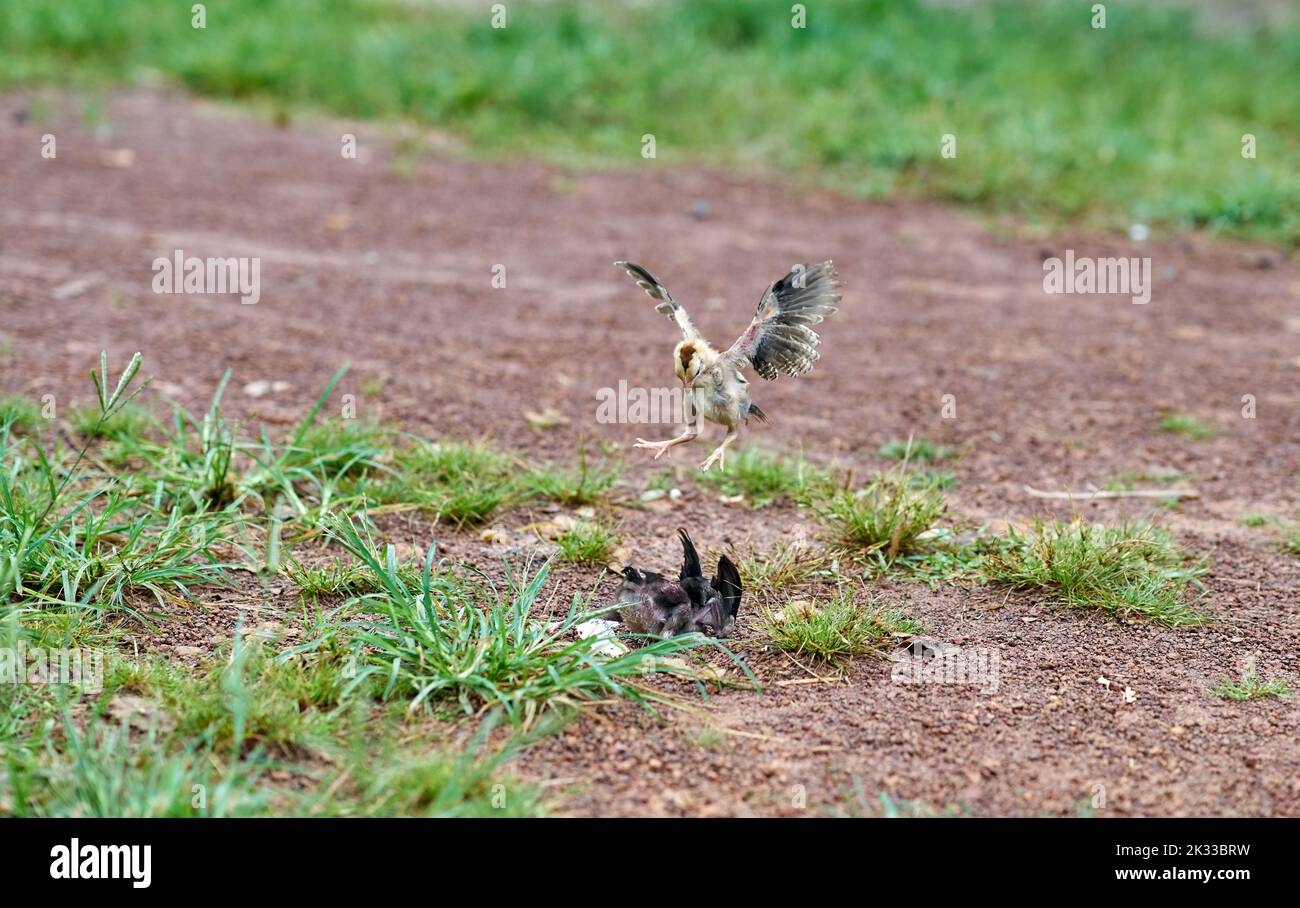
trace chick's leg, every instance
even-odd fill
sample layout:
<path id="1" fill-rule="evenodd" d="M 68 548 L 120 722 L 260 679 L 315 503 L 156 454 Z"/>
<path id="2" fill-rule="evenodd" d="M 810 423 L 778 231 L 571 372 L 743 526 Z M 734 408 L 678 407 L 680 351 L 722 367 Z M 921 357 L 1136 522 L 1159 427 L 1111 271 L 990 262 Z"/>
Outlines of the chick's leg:
<path id="1" fill-rule="evenodd" d="M 698 423 L 689 423 L 682 434 L 674 438 L 662 441 L 648 441 L 639 437 L 634 447 L 654 451 L 654 460 L 658 460 L 661 456 L 673 447 L 677 445 L 688 443 L 698 436 Z"/>
<path id="2" fill-rule="evenodd" d="M 708 471 L 715 462 L 719 463 L 720 471 L 725 472 L 725 452 L 726 448 L 738 435 L 738 429 L 730 429 L 726 436 L 720 444 L 700 466 L 701 471 Z"/>

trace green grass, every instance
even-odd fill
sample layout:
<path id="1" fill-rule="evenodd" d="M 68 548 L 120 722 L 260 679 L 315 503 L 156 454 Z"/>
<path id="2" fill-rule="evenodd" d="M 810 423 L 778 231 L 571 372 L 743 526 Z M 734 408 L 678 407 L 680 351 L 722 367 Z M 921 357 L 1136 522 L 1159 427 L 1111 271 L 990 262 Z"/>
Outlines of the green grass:
<path id="1" fill-rule="evenodd" d="M 592 564 L 603 564 L 608 562 L 620 539 L 614 532 L 598 523 L 590 522 L 583 522 L 564 532 L 557 538 L 558 556 L 560 560 Z"/>
<path id="2" fill-rule="evenodd" d="M 1161 431 L 1177 434 L 1192 440 L 1204 440 L 1215 436 L 1219 430 L 1215 425 L 1203 421 L 1192 415 L 1183 413 L 1168 413 L 1163 416 L 1159 425 Z"/>
<path id="3" fill-rule="evenodd" d="M 433 442 L 417 439 L 410 446 L 398 452 L 392 476 L 381 476 L 376 485 L 364 487 L 367 499 L 377 504 L 415 504 L 431 512 L 436 519 L 445 519 L 458 525 L 482 523 L 515 497 L 512 475 L 515 469 L 510 459 L 484 442 L 467 443 L 453 440 Z"/>
<path id="4" fill-rule="evenodd" d="M 163 422 L 157 438 L 136 434 L 115 434 L 110 447 L 112 463 L 131 467 L 130 472 L 140 484 L 150 488 L 155 506 L 198 512 L 224 509 L 237 502 L 240 496 L 237 462 L 238 442 L 235 429 L 221 414 L 221 400 L 230 377 L 228 370 L 219 382 L 207 409 L 202 415 L 197 415 L 172 402 L 171 422 Z M 104 433 L 90 424 L 79 428 L 83 438 L 93 441 Z"/>
<path id="5" fill-rule="evenodd" d="M 271 753 L 290 755 L 306 750 L 322 750 L 334 732 L 337 717 L 333 712 L 350 680 L 348 664 L 335 652 L 327 651 L 290 657 L 277 657 L 268 644 L 255 641 L 235 647 L 228 661 L 218 662 L 196 676 L 178 675 L 155 685 L 160 692 L 162 709 L 176 716 L 175 732 L 184 740 L 203 740 L 215 748 L 228 749 L 240 741 L 242 748 L 257 747 Z"/>
<path id="6" fill-rule="evenodd" d="M 362 701 L 343 702 L 339 696 L 348 676 L 345 665 L 328 653 L 324 664 L 313 657 L 273 658 L 264 644 L 236 646 L 230 658 L 194 676 L 162 660 L 141 664 L 116 658 L 105 674 L 106 689 L 100 700 L 108 705 L 127 693 L 145 696 L 145 728 L 102 718 L 79 724 L 51 688 L 12 684 L 0 688 L 5 720 L 0 723 L 0 749 L 6 760 L 0 775 L 0 816 L 83 817 L 382 816 L 537 816 L 545 812 L 538 789 L 513 779 L 505 766 L 525 742 L 520 738 L 488 746 L 496 719 L 489 715 L 465 744 L 430 743 L 428 730 L 404 728 L 400 716 L 372 715 Z M 314 752 L 328 756 L 325 771 L 296 761 Z M 275 777 L 312 781 L 305 788 Z"/>
<path id="7" fill-rule="evenodd" d="M 1282 544 L 1284 549 L 1291 554 L 1296 555 L 1300 555 L 1300 524 L 1296 524 L 1285 530 Z"/>
<path id="8" fill-rule="evenodd" d="M 743 586 L 750 594 L 780 593 L 792 587 L 803 586 L 820 579 L 834 576 L 834 564 L 831 555 L 822 549 L 806 545 L 781 542 L 768 552 L 760 553 L 755 552 L 737 562 Z"/>
<path id="9" fill-rule="evenodd" d="M 895 439 L 882 444 L 876 454 L 882 458 L 917 463 L 930 463 L 950 459 L 956 456 L 956 450 L 948 446 L 938 445 L 922 438 L 903 440 Z"/>
<path id="10" fill-rule="evenodd" d="M 808 8 L 807 28 L 791 28 L 791 8 L 755 0 L 640 4 L 548 3 L 509 7 L 509 27 L 493 30 L 485 8 L 359 0 L 230 0 L 210 10 L 205 31 L 191 29 L 189 12 L 166 0 L 87 0 L 54 6 L 43 0 L 11 0 L 0 7 L 0 86 L 59 83 L 92 87 L 164 79 L 200 94 L 265 101 L 281 115 L 301 104 L 350 116 L 410 118 L 457 132 L 480 152 L 542 154 L 565 161 L 644 164 L 641 135 L 655 134 L 658 164 L 696 160 L 787 168 L 862 195 L 921 194 L 1038 218 L 1089 218 L 1120 229 L 1135 221 L 1195 226 L 1295 243 L 1300 236 L 1300 125 L 1294 115 L 1300 78 L 1300 25 L 1226 33 L 1200 28 L 1187 9 L 1110 5 L 1107 29 L 1093 30 L 1089 8 L 1070 2 L 995 2 L 958 6 L 911 0 L 826 0 Z M 1257 136 L 1258 157 L 1241 158 L 1243 133 Z M 956 158 L 939 154 L 943 135 L 956 136 Z"/>
<path id="11" fill-rule="evenodd" d="M 1290 685 L 1280 680 L 1264 681 L 1255 671 L 1251 670 L 1244 674 L 1240 681 L 1226 680 L 1211 690 L 1213 694 L 1223 698 L 1236 701 L 1242 701 L 1260 699 L 1284 699 L 1290 694 Z"/>
<path id="12" fill-rule="evenodd" d="M 927 487 L 943 491 L 953 488 L 957 483 L 957 475 L 951 471 L 915 470 L 909 475 L 909 481 L 912 485 L 920 487 Z"/>
<path id="13" fill-rule="evenodd" d="M 1005 544 L 985 558 L 984 569 L 989 580 L 1019 589 L 1042 590 L 1056 605 L 1100 611 L 1111 617 L 1123 619 L 1143 618 L 1174 627 L 1200 623 L 1208 619 L 1195 609 L 1204 565 L 1188 556 L 1167 532 L 1145 525 L 1114 527 L 1091 525 L 1078 520 L 1068 524 L 1036 524 L 1032 530 L 1022 535 L 1011 529 Z"/>
<path id="14" fill-rule="evenodd" d="M 830 663 L 842 663 L 847 657 L 880 652 L 887 647 L 893 633 L 920 633 L 920 625 L 899 610 L 880 606 L 861 600 L 842 590 L 836 597 L 801 608 L 789 606 L 780 611 L 767 610 L 763 614 L 763 628 L 775 645 L 781 649 L 798 654 L 805 654 Z"/>
<path id="15" fill-rule="evenodd" d="M 135 404 L 138 355 L 114 389 L 109 388 L 106 361 L 94 375 L 98 405 L 73 412 L 69 418 L 79 449 L 64 448 L 64 433 L 49 433 L 50 440 L 14 433 L 14 422 L 26 411 L 16 403 L 0 427 L 0 597 L 32 607 L 71 606 L 98 611 L 137 610 L 149 598 L 158 606 L 174 598 L 191 598 L 194 586 L 228 584 L 232 568 L 278 571 L 284 522 L 293 534 L 311 533 L 330 509 L 363 510 L 369 504 L 399 504 L 426 508 L 457 523 L 481 522 L 502 506 L 546 499 L 575 504 L 601 500 L 619 475 L 616 464 L 589 465 L 584 448 L 573 470 L 554 464 L 532 465 L 479 442 L 411 440 L 400 447 L 394 433 L 380 426 L 320 416 L 347 367 L 335 373 L 308 414 L 284 439 L 273 440 L 265 430 L 253 438 L 222 414 L 222 399 L 231 374 L 223 375 L 205 411 L 196 415 L 173 402 L 169 421 L 158 420 Z M 364 578 L 355 567 L 303 568 L 291 559 L 288 574 L 307 598 L 351 594 Z M 601 542 L 600 538 L 568 539 L 573 554 L 591 557 Z M 419 569 L 407 565 L 403 576 L 413 584 Z M 260 547 L 266 558 L 256 564 L 251 551 Z"/>
<path id="16" fill-rule="evenodd" d="M 801 457 L 792 457 L 748 446 L 727 459 L 725 471 L 712 470 L 695 477 L 698 482 L 726 496 L 742 495 L 752 508 L 758 509 L 779 500 L 801 500 L 828 488 L 833 481 L 830 471 L 809 463 Z"/>
<path id="17" fill-rule="evenodd" d="M 307 566 L 291 558 L 284 566 L 284 573 L 294 584 L 304 598 L 316 600 L 322 597 L 354 597 L 382 591 L 383 586 L 366 565 L 336 558 L 319 564 Z M 397 564 L 397 578 L 411 590 L 419 590 L 421 582 L 421 565 L 411 562 Z"/>
<path id="18" fill-rule="evenodd" d="M 592 651 L 602 643 L 598 637 L 575 639 L 574 627 L 601 610 L 584 608 L 576 596 L 564 614 L 549 622 L 535 613 L 548 578 L 548 564 L 531 574 L 508 569 L 505 588 L 432 575 L 433 551 L 428 552 L 419 593 L 410 591 L 397 574 L 397 562 L 391 545 L 382 556 L 348 517 L 328 523 L 329 536 L 369 569 L 383 592 L 362 596 L 330 616 L 321 636 L 307 646 L 310 651 L 327 644 L 349 648 L 358 669 L 353 686 L 372 679 L 382 682 L 382 697 L 405 699 L 413 710 L 440 700 L 457 703 L 468 715 L 485 706 L 498 707 L 516 725 L 529 728 L 546 710 L 574 706 L 603 696 L 622 695 L 648 706 L 653 697 L 634 682 L 653 672 L 692 675 L 692 669 L 679 658 L 695 649 L 721 646 L 695 634 L 653 640 L 610 660 Z"/>
<path id="19" fill-rule="evenodd" d="M 97 407 L 84 407 L 74 410 L 69 417 L 69 421 L 76 434 L 85 439 L 117 438 L 124 436 L 131 438 L 139 437 L 156 428 L 156 420 L 143 408 L 132 404 L 120 409 L 108 419 L 101 419 L 101 415 Z"/>
<path id="20" fill-rule="evenodd" d="M 322 780 L 324 795 L 313 799 L 308 814 L 347 817 L 534 817 L 547 815 L 546 804 L 538 787 L 512 777 L 507 764 L 532 737 L 515 737 L 500 747 L 488 744 L 499 718 L 491 713 L 469 739 L 457 745 L 439 742 L 432 746 L 422 743 L 429 735 L 422 729 L 367 729 L 352 739 L 342 766 L 329 780 Z M 377 742 L 368 739 L 377 735 Z"/>
<path id="21" fill-rule="evenodd" d="M 153 727 L 137 742 L 127 727 L 100 723 L 81 730 L 65 719 L 63 740 L 48 738 L 42 751 L 10 755 L 7 777 L 0 775 L 0 816 L 77 817 L 230 817 L 264 815 L 267 807 L 267 793 L 257 788 L 258 770 L 238 763 L 221 770 L 229 761 L 202 744 L 172 749 L 163 746 L 164 737 Z"/>
<path id="22" fill-rule="evenodd" d="M 913 484 L 905 472 L 881 473 L 859 490 L 842 490 L 813 501 L 812 506 L 827 529 L 831 543 L 840 551 L 860 559 L 872 558 L 891 563 L 899 556 L 921 552 L 927 547 L 921 535 L 932 528 L 945 511 L 946 503 L 941 491 L 933 486 Z"/>
<path id="23" fill-rule="evenodd" d="M 1175 471 L 1155 473 L 1143 470 L 1126 470 L 1106 480 L 1103 484 L 1102 488 L 1109 491 L 1128 491 L 1157 484 L 1170 485 L 1183 481 L 1188 481 L 1194 478 Z"/>
<path id="24" fill-rule="evenodd" d="M 273 512 L 311 526 L 324 511 L 345 501 L 362 501 L 354 486 L 383 469 L 380 461 L 393 447 L 391 431 L 355 420 L 321 417 L 326 402 L 345 373 L 346 366 L 333 376 L 308 414 L 282 439 L 273 439 L 264 427 L 256 435 L 223 414 L 222 399 L 232 373 L 223 374 L 205 411 L 196 414 L 169 400 L 170 418 L 160 422 L 137 408 L 121 408 L 111 419 L 96 425 L 91 411 L 74 413 L 73 422 L 79 437 L 92 442 L 103 439 L 98 458 L 147 494 L 156 508 L 178 508 L 186 512 Z"/>
<path id="25" fill-rule="evenodd" d="M 44 422 L 41 416 L 40 409 L 35 402 L 25 397 L 16 395 L 0 396 L 0 427 L 7 426 L 14 430 L 19 430 L 29 434 L 37 431 Z"/>
<path id="26" fill-rule="evenodd" d="M 505 767 L 518 751 L 516 746 L 487 747 L 482 732 L 464 747 L 394 745 L 392 730 L 368 728 L 361 742 L 344 756 L 341 768 L 318 779 L 304 793 L 269 782 L 271 771 L 289 771 L 308 778 L 313 770 L 268 761 L 255 753 L 240 760 L 198 738 L 182 744 L 178 736 L 151 728 L 143 733 L 129 733 L 126 728 L 108 723 L 79 729 L 68 720 L 64 734 L 44 737 L 43 744 L 11 750 L 6 772 L 0 773 L 0 816 L 71 817 L 247 817 L 251 816 L 424 817 L 516 817 L 545 815 L 545 806 L 536 787 L 514 780 Z"/>
<path id="27" fill-rule="evenodd" d="M 545 592 L 546 571 L 507 569 L 504 585 L 478 570 L 417 561 L 398 562 L 391 546 L 380 560 L 364 510 L 382 486 L 403 506 L 470 498 L 485 491 L 512 505 L 544 500 L 575 504 L 600 501 L 618 479 L 617 463 L 536 464 L 476 442 L 407 440 L 380 426 L 323 416 L 340 369 L 301 422 L 282 437 L 250 431 L 222 413 L 225 374 L 205 410 L 194 414 L 173 403 L 165 421 L 133 403 L 144 386 L 138 354 L 113 385 L 105 356 L 93 376 L 97 409 L 71 412 L 60 431 L 16 433 L 12 417 L 0 423 L 0 638 L 6 647 L 96 648 L 107 654 L 103 692 L 54 685 L 0 684 L 0 816 L 214 816 L 323 815 L 532 816 L 545 811 L 539 790 L 516 780 L 505 770 L 526 732 L 541 734 L 580 703 L 622 695 L 646 706 L 678 700 L 646 684 L 655 671 L 699 680 L 694 650 L 724 647 L 695 634 L 661 642 L 630 640 L 630 652 L 610 659 L 597 651 L 600 639 L 577 639 L 575 625 L 590 615 L 576 597 L 566 611 Z M 162 629 L 178 600 L 201 600 L 221 585 L 260 583 L 274 596 L 281 577 L 298 588 L 311 643 L 282 649 L 294 635 L 262 640 L 263 632 L 214 647 L 202 664 L 123 654 L 123 639 L 138 625 Z M 599 561 L 617 539 L 598 525 L 560 540 L 565 555 Z M 485 744 L 499 711 L 513 727 Z M 311 562 L 294 549 L 311 541 Z M 332 558 L 331 541 L 348 557 Z"/>
<path id="28" fill-rule="evenodd" d="M 534 465 L 523 472 L 519 480 L 519 494 L 526 499 L 546 499 L 571 507 L 590 505 L 604 500 L 619 477 L 620 467 L 615 463 L 592 464 L 589 460 L 585 440 L 580 446 L 577 465 L 571 468 L 551 463 Z"/>
<path id="29" fill-rule="evenodd" d="M 275 469 L 299 476 L 315 476 L 323 474 L 330 476 L 355 477 L 373 468 L 392 447 L 391 433 L 380 426 L 338 417 L 307 423 L 295 436 L 279 448 L 263 439 L 263 447 L 274 451 L 275 455 L 265 481 L 274 485 L 282 483 L 274 477 Z M 257 485 L 256 480 L 249 480 L 251 485 Z"/>
<path id="30" fill-rule="evenodd" d="M 538 788 L 505 775 L 503 765 L 513 751 L 493 752 L 482 746 L 462 751 L 435 750 L 431 753 L 415 751 L 392 757 L 376 766 L 368 760 L 356 763 L 354 775 L 359 781 L 358 792 L 335 803 L 326 803 L 317 813 L 334 816 L 405 817 L 445 818 L 537 817 L 546 815 L 546 807 Z"/>
<path id="31" fill-rule="evenodd" d="M 963 535 L 947 529 L 927 534 L 924 547 L 914 552 L 898 556 L 892 562 L 887 560 L 882 552 L 877 552 L 867 565 L 869 573 L 882 574 L 887 572 L 894 578 L 925 583 L 933 588 L 941 584 L 972 584 L 984 582 L 983 568 L 986 557 L 1003 545 L 1003 540 L 983 535 L 971 540 L 962 539 Z"/>
<path id="32" fill-rule="evenodd" d="M 579 451 L 579 462 L 573 469 L 553 464 L 532 464 L 498 450 L 486 441 L 467 442 L 451 439 L 432 441 L 414 438 L 408 446 L 397 451 L 391 467 L 354 486 L 368 503 L 379 505 L 400 504 L 415 505 L 431 513 L 438 520 L 446 520 L 457 525 L 480 525 L 502 509 L 536 500 L 552 500 L 572 507 L 602 501 L 618 477 L 618 465 L 605 463 L 593 467 L 588 461 L 585 446 Z"/>
<path id="33" fill-rule="evenodd" d="M 189 597 L 191 585 L 227 583 L 227 567 L 219 552 L 230 521 L 203 511 L 187 513 L 149 501 L 133 483 L 83 472 L 89 442 L 64 462 L 56 448 L 53 459 L 35 439 L 11 437 L 8 424 L 0 424 L 0 602 L 42 609 L 58 605 L 93 611 L 132 610 L 136 594 L 150 597 L 159 604 L 173 597 Z M 106 356 L 98 373 L 92 372 L 97 393 L 99 418 L 85 421 L 87 439 L 94 439 L 124 411 L 141 387 L 131 390 L 141 362 L 138 353 L 109 393 Z"/>
<path id="34" fill-rule="evenodd" d="M 80 514 L 52 525 L 50 531 L 41 535 L 42 545 L 22 547 L 20 541 L 0 530 L 0 543 L 11 541 L 19 551 L 11 587 L 4 592 L 50 601 L 79 604 L 101 610 L 128 609 L 130 594 L 146 594 L 160 606 L 172 597 L 190 598 L 190 586 L 226 583 L 230 564 L 222 560 L 219 547 L 226 537 L 228 523 L 205 514 L 157 513 L 130 509 L 129 499 L 110 492 L 86 499 Z"/>

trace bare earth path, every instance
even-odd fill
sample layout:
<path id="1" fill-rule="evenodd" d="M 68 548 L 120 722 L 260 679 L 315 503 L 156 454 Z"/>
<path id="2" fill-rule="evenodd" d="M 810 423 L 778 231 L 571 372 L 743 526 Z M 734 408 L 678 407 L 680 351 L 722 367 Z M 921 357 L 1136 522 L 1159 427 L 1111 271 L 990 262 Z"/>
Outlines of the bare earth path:
<path id="1" fill-rule="evenodd" d="M 228 366 L 236 375 L 226 402 L 235 415 L 282 425 L 300 416 L 339 364 L 353 364 L 342 391 L 356 394 L 362 416 L 381 416 L 417 433 L 491 437 L 539 456 L 572 458 L 582 433 L 622 445 L 638 489 L 660 472 L 627 447 L 646 427 L 596 424 L 598 388 L 670 384 L 672 329 L 610 261 L 639 260 L 665 281 L 716 342 L 731 341 L 765 285 L 795 262 L 835 258 L 846 286 L 845 305 L 825 331 L 824 359 L 809 379 L 754 387 L 774 423 L 749 438 L 870 471 L 881 442 L 913 433 L 962 448 L 950 513 L 978 522 L 1068 516 L 1071 506 L 1031 500 L 1022 489 L 1097 486 L 1127 474 L 1181 472 L 1203 495 L 1175 510 L 1110 502 L 1075 505 L 1090 520 L 1152 515 L 1211 561 L 1209 610 L 1220 622 L 1189 631 L 1100 621 L 996 590 L 880 584 L 881 595 L 905 605 L 939 639 L 1001 652 L 999 689 L 893 683 L 885 660 L 860 660 L 846 680 L 725 691 L 693 713 L 652 720 L 633 707 L 601 708 L 525 754 L 520 772 L 549 784 L 572 813 L 781 814 L 860 809 L 852 790 L 890 797 L 973 814 L 1300 814 L 1300 726 L 1296 701 L 1231 703 L 1207 692 L 1254 656 L 1262 674 L 1300 684 L 1300 559 L 1281 552 L 1271 531 L 1242 525 L 1247 512 L 1294 520 L 1300 500 L 1300 275 L 1283 254 L 1195 237 L 1135 244 L 1088 236 L 1029 237 L 1021 230 L 995 230 L 956 210 L 914 203 L 872 203 L 641 160 L 624 169 L 583 175 L 536 163 L 478 164 L 435 154 L 401 167 L 376 127 L 322 124 L 281 128 L 214 106 L 152 93 L 113 96 L 99 137 L 82 125 L 71 100 L 49 125 L 29 122 L 22 96 L 0 97 L 0 342 L 0 390 L 85 403 L 85 370 L 103 348 L 119 363 L 140 349 L 161 391 L 198 408 Z M 672 530 L 686 524 L 711 546 L 761 549 L 806 528 L 804 513 L 783 505 L 752 512 L 683 483 L 688 493 L 667 512 L 624 509 L 622 531 L 638 561 L 664 566 L 673 555 Z M 1121 296 L 1046 296 L 1040 261 L 1070 247 L 1079 255 L 1150 255 L 1155 275 L 1152 303 L 1137 307 Z M 150 262 L 180 247 L 187 255 L 261 257 L 262 301 L 152 294 Z M 411 520 L 389 529 L 397 540 L 425 544 L 432 534 L 453 555 L 489 562 L 497 556 L 477 536 Z M 764 651 L 750 612 L 737 645 L 765 682 L 811 677 L 782 656 Z M 1222 429 L 1202 442 L 1155 430 L 1166 410 L 1190 412 Z M 559 569 L 565 593 L 611 583 L 598 569 Z M 570 423 L 539 433 L 522 414 L 552 407 Z M 241 390 L 253 380 L 287 381 L 287 390 L 255 398 Z M 340 157 L 342 133 L 359 135 L 361 159 Z M 57 159 L 40 158 L 42 133 L 57 134 Z M 708 454 L 704 445 L 677 455 L 677 470 Z M 955 396 L 956 419 L 941 418 L 941 397 Z M 1245 394 L 1255 396 L 1256 419 L 1241 417 Z M 496 265 L 505 265 L 506 288 L 490 283 Z M 230 624 L 214 601 L 212 622 Z"/>

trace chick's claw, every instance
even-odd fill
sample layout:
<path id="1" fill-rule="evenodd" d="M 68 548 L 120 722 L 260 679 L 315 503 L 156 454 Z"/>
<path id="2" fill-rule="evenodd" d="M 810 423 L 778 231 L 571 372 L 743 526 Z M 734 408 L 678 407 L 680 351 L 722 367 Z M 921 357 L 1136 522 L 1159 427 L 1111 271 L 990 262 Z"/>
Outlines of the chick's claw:
<path id="1" fill-rule="evenodd" d="M 720 472 L 725 472 L 725 447 L 721 446 L 712 452 L 712 453 L 700 466 L 701 471 L 708 471 L 715 462 L 719 463 Z"/>
<path id="2" fill-rule="evenodd" d="M 658 460 L 662 456 L 671 449 L 673 443 L 671 440 L 665 441 L 650 441 L 638 438 L 634 447 L 654 451 L 654 460 Z"/>

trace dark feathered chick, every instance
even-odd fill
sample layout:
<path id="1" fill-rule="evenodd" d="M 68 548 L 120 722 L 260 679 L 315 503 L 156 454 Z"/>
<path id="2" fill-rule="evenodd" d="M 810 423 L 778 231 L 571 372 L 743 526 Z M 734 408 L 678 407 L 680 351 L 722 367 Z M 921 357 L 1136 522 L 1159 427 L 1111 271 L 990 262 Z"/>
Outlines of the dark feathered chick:
<path id="1" fill-rule="evenodd" d="M 683 563 L 677 580 L 672 580 L 659 573 L 627 567 L 623 571 L 624 581 L 618 592 L 618 607 L 609 613 L 609 617 L 623 622 L 632 633 L 664 637 L 685 633 L 698 632 L 715 637 L 728 637 L 733 630 L 742 594 L 742 587 L 738 570 L 725 554 L 719 558 L 716 575 L 710 580 L 704 576 L 699 555 L 688 533 L 680 528 L 679 535 L 683 548 Z"/>
<path id="2" fill-rule="evenodd" d="M 674 349 L 674 369 L 687 392 L 686 399 L 687 426 L 682 435 L 663 441 L 638 440 L 636 446 L 654 451 L 655 460 L 677 445 L 692 441 L 698 434 L 700 416 L 727 428 L 725 439 L 700 466 L 706 471 L 716 462 L 725 470 L 725 450 L 751 416 L 766 422 L 767 416 L 750 399 L 748 382 L 741 370 L 751 365 L 762 378 L 773 381 L 783 374 L 797 376 L 808 373 L 819 357 L 820 337 L 811 327 L 837 311 L 840 284 L 831 261 L 805 268 L 800 266 L 766 288 L 748 329 L 724 352 L 718 352 L 698 332 L 684 308 L 673 299 L 665 287 L 639 265 L 617 261 L 652 298 L 660 302 L 655 308 L 675 322 L 684 336 Z"/>

